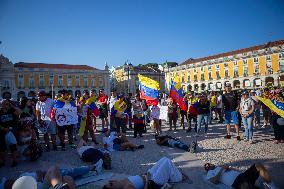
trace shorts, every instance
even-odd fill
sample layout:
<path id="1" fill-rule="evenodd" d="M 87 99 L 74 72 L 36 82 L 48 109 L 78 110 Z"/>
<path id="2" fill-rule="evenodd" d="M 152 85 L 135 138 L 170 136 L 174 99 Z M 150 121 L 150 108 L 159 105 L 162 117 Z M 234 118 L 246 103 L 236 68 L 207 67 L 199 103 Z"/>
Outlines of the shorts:
<path id="1" fill-rule="evenodd" d="M 74 125 L 65 125 L 63 126 L 58 126 L 58 132 L 61 134 L 65 134 L 66 129 L 69 134 L 71 132 L 72 134 Z"/>
<path id="2" fill-rule="evenodd" d="M 43 134 L 50 134 L 55 135 L 56 133 L 56 123 L 55 121 L 43 120 L 41 121 L 40 122 L 38 128 Z"/>
<path id="3" fill-rule="evenodd" d="M 230 124 L 232 119 L 233 122 L 232 123 L 236 125 L 237 125 L 239 124 L 238 113 L 237 111 L 229 111 L 225 110 L 224 112 L 225 116 L 225 122 L 223 123 L 228 124 Z"/>
<path id="4" fill-rule="evenodd" d="M 107 118 L 108 116 L 108 114 L 107 107 L 102 107 L 104 108 L 99 108 L 100 113 L 99 118 L 104 119 L 102 118 Z"/>
<path id="5" fill-rule="evenodd" d="M 104 156 L 103 154 L 100 150 L 92 148 L 90 148 L 86 150 L 82 153 L 82 159 L 84 162 L 88 162 L 97 163 L 101 158 L 102 160 Z"/>
<path id="6" fill-rule="evenodd" d="M 239 174 L 232 185 L 233 187 L 233 188 L 237 189 L 250 188 L 254 188 L 255 183 L 259 176 L 259 173 L 255 166 L 255 164 L 252 165 L 252 166 L 243 173 Z"/>
<path id="7" fill-rule="evenodd" d="M 121 151 L 122 150 L 121 145 L 122 144 L 113 144 L 113 149 L 117 151 Z"/>

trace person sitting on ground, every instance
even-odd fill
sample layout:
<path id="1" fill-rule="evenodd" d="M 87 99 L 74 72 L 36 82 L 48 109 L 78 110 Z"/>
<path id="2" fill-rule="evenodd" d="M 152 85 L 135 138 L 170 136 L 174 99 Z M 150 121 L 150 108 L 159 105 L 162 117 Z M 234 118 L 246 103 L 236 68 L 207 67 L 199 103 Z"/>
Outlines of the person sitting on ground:
<path id="1" fill-rule="evenodd" d="M 137 145 L 130 142 L 128 140 L 125 135 L 117 134 L 116 132 L 112 132 L 110 133 L 108 129 L 106 129 L 106 128 L 102 130 L 105 136 L 103 138 L 103 144 L 105 149 L 111 152 L 111 151 L 115 150 L 116 151 L 121 151 L 130 150 L 135 151 L 136 149 L 140 149 L 144 148 L 144 145 Z"/>
<path id="2" fill-rule="evenodd" d="M 229 166 L 216 166 L 213 164 L 207 163 L 204 165 L 204 169 L 208 172 L 207 173 L 206 179 L 211 181 L 212 183 L 217 184 L 222 183 L 230 187 L 232 187 L 236 189 L 257 189 L 258 187 L 254 185 L 256 184 L 259 178 L 261 178 L 263 182 L 263 185 L 270 189 L 276 189 L 267 170 L 262 164 L 258 163 L 254 164 L 248 169 L 244 172 L 243 173 Z"/>
<path id="3" fill-rule="evenodd" d="M 187 145 L 183 143 L 183 142 L 176 138 L 174 138 L 168 135 L 155 135 L 155 139 L 157 144 L 159 145 L 171 147 L 180 149 L 194 153 L 196 150 L 197 143 L 193 141 L 191 145 Z"/>
<path id="4" fill-rule="evenodd" d="M 121 180 L 112 180 L 103 186 L 103 189 L 140 189 L 147 188 L 149 189 L 160 188 L 167 184 L 169 182 L 181 182 L 183 178 L 183 175 L 173 163 L 169 158 L 163 157 L 150 169 L 148 170 L 146 174 L 133 176 L 129 176 L 128 178 Z"/>
<path id="5" fill-rule="evenodd" d="M 88 145 L 83 139 L 81 139 L 77 147 L 77 151 L 81 159 L 85 162 L 91 162 L 98 165 L 103 166 L 103 168 L 107 170 L 111 169 L 111 158 L 109 153 L 107 152 L 102 152 L 101 150 L 97 149 L 92 145 Z M 102 165 L 100 163 L 101 161 Z"/>
<path id="6" fill-rule="evenodd" d="M 49 171 L 42 170 L 38 170 L 34 172 L 26 172 L 21 174 L 17 180 L 13 179 L 8 179 L 4 178 L 0 184 L 0 186 L 4 186 L 5 189 L 75 189 L 75 185 L 74 180 L 78 179 L 87 174 L 93 171 L 97 171 L 96 166 L 97 165 L 91 165 L 87 166 L 83 166 L 74 168 L 66 169 L 60 169 L 60 168 L 56 166 L 52 166 L 47 170 Z"/>

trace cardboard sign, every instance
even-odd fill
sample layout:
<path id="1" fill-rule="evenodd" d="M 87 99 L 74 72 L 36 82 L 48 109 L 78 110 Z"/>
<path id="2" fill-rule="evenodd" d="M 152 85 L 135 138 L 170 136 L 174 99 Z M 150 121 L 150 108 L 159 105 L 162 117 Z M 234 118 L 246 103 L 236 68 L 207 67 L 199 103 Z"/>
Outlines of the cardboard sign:
<path id="1" fill-rule="evenodd" d="M 69 106 L 71 107 L 66 107 L 64 106 L 63 108 L 59 108 L 55 109 L 55 116 L 56 122 L 58 125 L 59 126 L 69 125 L 73 124 L 77 124 L 78 122 L 77 107 Z"/>

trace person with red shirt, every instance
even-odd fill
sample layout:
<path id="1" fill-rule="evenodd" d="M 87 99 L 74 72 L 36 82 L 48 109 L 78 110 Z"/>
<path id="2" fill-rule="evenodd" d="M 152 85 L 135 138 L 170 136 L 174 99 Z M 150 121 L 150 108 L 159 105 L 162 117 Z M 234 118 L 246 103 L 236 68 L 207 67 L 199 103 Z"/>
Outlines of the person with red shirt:
<path id="1" fill-rule="evenodd" d="M 105 127 L 105 125 L 107 129 L 108 127 L 108 116 L 107 105 L 108 97 L 105 93 L 104 95 L 104 91 L 102 88 L 99 92 L 98 102 L 100 113 L 100 117 L 102 121 L 102 129 L 106 128 Z"/>

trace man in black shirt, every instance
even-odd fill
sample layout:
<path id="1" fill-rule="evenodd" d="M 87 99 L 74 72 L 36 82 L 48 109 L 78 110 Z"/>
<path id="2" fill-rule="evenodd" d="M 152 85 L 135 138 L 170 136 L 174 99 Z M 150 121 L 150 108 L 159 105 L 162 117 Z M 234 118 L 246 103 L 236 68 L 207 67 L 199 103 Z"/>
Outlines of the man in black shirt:
<path id="1" fill-rule="evenodd" d="M 237 140 L 240 140 L 239 131 L 239 124 L 238 115 L 239 101 L 236 94 L 232 92 L 231 84 L 227 83 L 225 87 L 225 94 L 222 95 L 223 107 L 224 105 L 225 122 L 227 129 L 227 134 L 225 137 L 226 139 L 230 139 L 231 137 L 230 130 L 230 126 L 231 120 L 232 120 L 236 130 L 237 136 Z"/>

